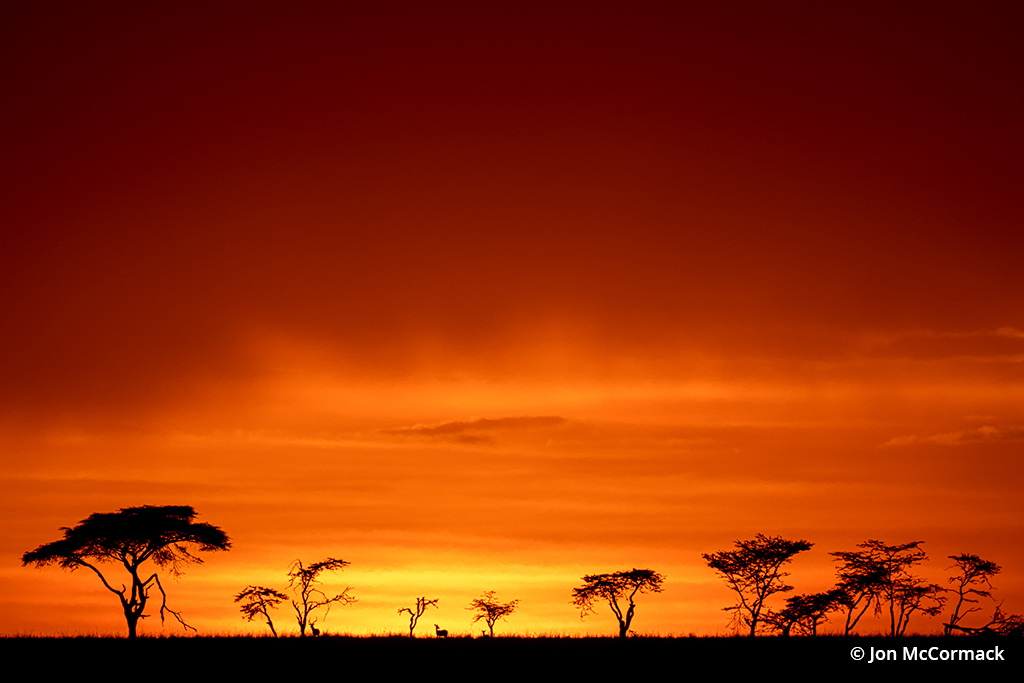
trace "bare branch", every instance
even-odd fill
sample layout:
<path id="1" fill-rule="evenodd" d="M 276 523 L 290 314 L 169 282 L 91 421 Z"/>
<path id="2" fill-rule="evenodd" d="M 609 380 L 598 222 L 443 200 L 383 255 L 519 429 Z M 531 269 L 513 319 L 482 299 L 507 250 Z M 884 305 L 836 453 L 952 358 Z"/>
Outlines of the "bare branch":
<path id="1" fill-rule="evenodd" d="M 189 625 L 184 621 L 179 612 L 172 610 L 166 606 L 166 601 L 167 597 L 158 576 L 154 573 L 143 585 L 147 585 L 150 581 L 154 581 L 162 596 L 162 600 L 160 610 L 161 624 L 164 624 L 164 611 L 168 612 L 174 616 L 182 625 L 186 631 L 190 630 L 197 633 L 195 628 Z"/>
<path id="2" fill-rule="evenodd" d="M 409 635 L 413 638 L 414 630 L 419 620 L 425 613 L 428 608 L 432 606 L 436 607 L 440 599 L 426 599 L 424 595 L 423 597 L 416 598 L 415 612 L 413 608 L 406 607 L 398 609 L 398 614 L 408 613 L 410 617 Z"/>

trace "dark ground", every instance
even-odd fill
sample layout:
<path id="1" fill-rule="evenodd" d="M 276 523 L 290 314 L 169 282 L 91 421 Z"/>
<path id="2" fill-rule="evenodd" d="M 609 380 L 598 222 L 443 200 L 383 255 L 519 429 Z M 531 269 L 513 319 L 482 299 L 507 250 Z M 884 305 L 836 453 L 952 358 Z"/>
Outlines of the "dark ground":
<path id="1" fill-rule="evenodd" d="M 307 673 L 312 676 L 332 670 L 343 676 L 397 675 L 412 680 L 427 680 L 429 672 L 486 679 L 528 674 L 582 676 L 662 679 L 666 673 L 683 677 L 745 672 L 830 672 L 881 673 L 895 669 L 969 669 L 982 676 L 1024 673 L 1024 638 L 910 637 L 894 639 L 877 637 L 757 638 L 634 638 L 624 641 L 611 638 L 551 638 L 439 639 L 429 638 L 324 636 L 316 639 L 248 637 L 142 638 L 133 642 L 118 638 L 0 638 L 0 653 L 11 672 L 19 662 L 48 674 L 132 671 L 131 680 L 176 678 L 184 679 L 222 675 L 260 679 L 277 674 L 293 677 Z M 937 658 L 967 650 L 987 652 L 995 661 L 930 661 L 924 653 L 908 662 L 908 651 L 916 648 Z M 869 661 L 872 650 L 883 650 L 895 656 L 895 661 Z M 862 647 L 865 657 L 857 662 L 850 652 Z"/>

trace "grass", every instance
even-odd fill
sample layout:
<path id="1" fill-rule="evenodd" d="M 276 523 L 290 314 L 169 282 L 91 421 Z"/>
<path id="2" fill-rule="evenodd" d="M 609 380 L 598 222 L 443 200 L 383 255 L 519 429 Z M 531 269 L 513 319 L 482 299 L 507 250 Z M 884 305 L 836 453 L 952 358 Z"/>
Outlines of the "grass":
<path id="1" fill-rule="evenodd" d="M 10 665 L 18 660 L 32 666 L 44 666 L 47 673 L 74 673 L 95 667 L 99 663 L 159 674 L 171 665 L 208 675 L 238 675 L 257 670 L 263 675 L 313 673 L 302 668 L 312 661 L 326 662 L 340 676 L 371 666 L 370 675 L 410 667 L 423 670 L 534 674 L 539 673 L 572 676 L 662 677 L 667 666 L 670 672 L 693 671 L 692 665 L 700 662 L 727 670 L 833 671 L 861 668 L 860 674 L 886 667 L 984 667 L 987 673 L 1020 671 L 1024 662 L 1024 639 L 915 636 L 900 638 L 827 636 L 783 638 L 761 638 L 702 636 L 619 638 L 554 635 L 529 636 L 513 635 L 491 638 L 454 637 L 443 639 L 386 634 L 361 636 L 329 635 L 313 638 L 226 635 L 147 637 L 132 641 L 122 638 L 83 636 L 0 637 L 0 653 Z M 896 650 L 902 659 L 903 647 L 946 650 L 1002 648 L 1004 661 L 976 662 L 869 662 L 853 660 L 851 650 L 858 648 Z"/>

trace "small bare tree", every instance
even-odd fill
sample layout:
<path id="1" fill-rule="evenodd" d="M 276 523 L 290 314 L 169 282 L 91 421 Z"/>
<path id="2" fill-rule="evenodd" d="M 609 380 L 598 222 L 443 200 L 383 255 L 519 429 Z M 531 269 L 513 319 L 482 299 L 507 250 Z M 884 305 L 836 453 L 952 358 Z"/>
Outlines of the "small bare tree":
<path id="1" fill-rule="evenodd" d="M 581 610 L 581 620 L 589 613 L 594 613 L 594 602 L 607 602 L 619 623 L 619 638 L 626 638 L 635 612 L 635 595 L 647 592 L 661 592 L 664 577 L 653 570 L 635 568 L 629 571 L 623 571 L 607 574 L 583 576 L 584 585 L 573 589 L 573 604 Z M 624 599 L 628 602 L 628 607 L 619 603 Z"/>
<path id="2" fill-rule="evenodd" d="M 515 611 L 520 601 L 516 600 L 506 603 L 497 602 L 494 591 L 486 591 L 481 598 L 474 599 L 468 609 L 478 612 L 471 623 L 476 623 L 483 619 L 489 628 L 489 634 L 492 639 L 494 626 L 499 619 L 505 619 Z"/>
<path id="3" fill-rule="evenodd" d="M 433 599 L 429 600 L 424 597 L 416 598 L 416 604 L 415 609 L 406 607 L 398 610 L 399 616 L 405 612 L 409 613 L 409 634 L 410 638 L 414 637 L 414 630 L 418 622 L 419 618 L 423 616 L 428 608 L 432 606 L 436 607 L 440 599 Z"/>
<path id="4" fill-rule="evenodd" d="M 292 603 L 300 630 L 300 637 L 305 637 L 307 625 L 316 633 L 316 620 L 311 618 L 313 612 L 322 607 L 327 607 L 324 617 L 328 614 L 332 604 L 337 603 L 344 605 L 356 602 L 355 598 L 349 595 L 350 587 L 346 587 L 341 593 L 330 597 L 317 587 L 322 583 L 319 577 L 324 571 L 339 571 L 351 563 L 340 559 L 329 558 L 323 561 L 314 563 L 306 567 L 297 558 L 289 568 L 289 586 L 297 595 L 298 601 L 293 599 Z"/>
<path id="5" fill-rule="evenodd" d="M 242 614 L 251 622 L 258 616 L 263 616 L 274 637 L 278 637 L 269 613 L 269 609 L 275 609 L 281 602 L 288 600 L 288 596 L 283 593 L 271 588 L 250 585 L 234 597 L 234 602 L 246 601 L 239 607 Z"/>

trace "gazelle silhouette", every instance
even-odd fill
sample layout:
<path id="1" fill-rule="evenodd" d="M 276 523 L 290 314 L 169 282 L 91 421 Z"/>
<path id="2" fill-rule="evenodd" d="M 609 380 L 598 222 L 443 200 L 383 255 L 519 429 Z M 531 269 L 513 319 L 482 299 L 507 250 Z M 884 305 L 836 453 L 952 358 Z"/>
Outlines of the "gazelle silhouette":
<path id="1" fill-rule="evenodd" d="M 316 637 L 320 635 L 320 630 L 315 627 L 315 625 L 310 624 L 310 627 L 313 637 Z"/>
<path id="2" fill-rule="evenodd" d="M 436 637 L 441 638 L 448 638 L 448 631 L 440 628 L 435 622 L 435 627 Z"/>

